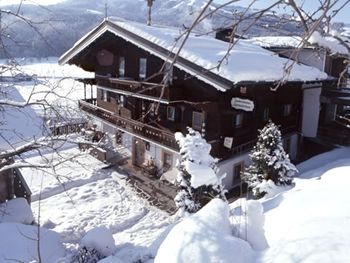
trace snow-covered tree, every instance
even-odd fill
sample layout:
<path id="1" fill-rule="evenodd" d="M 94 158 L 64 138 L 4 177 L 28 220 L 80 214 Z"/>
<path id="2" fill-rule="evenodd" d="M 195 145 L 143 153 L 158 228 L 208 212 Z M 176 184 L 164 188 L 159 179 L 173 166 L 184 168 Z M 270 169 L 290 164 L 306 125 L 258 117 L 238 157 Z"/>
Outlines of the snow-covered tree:
<path id="1" fill-rule="evenodd" d="M 242 179 L 247 182 L 248 186 L 256 197 L 263 197 L 268 191 L 264 186 L 270 179 L 276 186 L 287 185 L 291 185 L 293 180 L 292 176 L 298 172 L 295 166 L 290 161 L 288 154 L 284 151 L 282 142 L 281 133 L 278 127 L 271 121 L 261 130 L 259 130 L 258 140 L 250 155 L 252 163 L 242 175 Z"/>
<path id="2" fill-rule="evenodd" d="M 175 198 L 175 202 L 179 210 L 179 214 L 183 215 L 187 213 L 192 213 L 196 212 L 213 198 L 220 198 L 226 201 L 225 192 L 220 179 L 216 174 L 216 160 L 210 155 L 211 145 L 207 143 L 205 139 L 203 139 L 200 133 L 188 127 L 188 133 L 185 137 L 182 133 L 176 133 L 175 137 L 180 147 L 181 160 L 179 162 L 177 166 L 179 173 L 177 179 L 180 188 L 178 193 Z"/>

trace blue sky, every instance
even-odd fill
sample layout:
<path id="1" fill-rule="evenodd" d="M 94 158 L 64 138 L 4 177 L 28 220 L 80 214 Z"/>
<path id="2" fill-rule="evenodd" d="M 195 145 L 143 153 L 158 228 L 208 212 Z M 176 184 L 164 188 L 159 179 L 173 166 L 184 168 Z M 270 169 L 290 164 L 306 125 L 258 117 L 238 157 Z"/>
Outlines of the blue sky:
<path id="1" fill-rule="evenodd" d="M 348 0 L 340 0 L 338 5 L 336 6 L 340 6 L 345 3 L 348 2 L 344 9 L 335 17 L 334 21 L 341 22 L 349 23 L 350 25 L 350 1 Z M 319 5 L 318 0 L 296 0 L 296 2 L 301 3 L 303 3 L 303 7 L 310 12 L 316 10 Z M 263 8 L 270 5 L 275 1 L 271 0 L 258 0 L 254 3 L 253 7 L 256 8 Z M 239 0 L 235 5 L 243 6 L 245 7 L 249 5 L 253 0 Z M 228 2 L 228 0 L 215 0 L 216 2 L 223 3 Z M 279 11 L 281 12 L 285 12 L 287 11 L 281 10 Z"/>

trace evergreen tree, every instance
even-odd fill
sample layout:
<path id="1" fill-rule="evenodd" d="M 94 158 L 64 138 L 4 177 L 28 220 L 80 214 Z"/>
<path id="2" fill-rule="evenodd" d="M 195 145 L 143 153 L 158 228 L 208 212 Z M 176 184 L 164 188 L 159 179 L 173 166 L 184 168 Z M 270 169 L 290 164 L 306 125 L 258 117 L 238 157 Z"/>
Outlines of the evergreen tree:
<path id="1" fill-rule="evenodd" d="M 221 179 L 216 174 L 216 160 L 210 155 L 211 145 L 207 143 L 205 139 L 203 139 L 199 132 L 189 128 L 187 136 L 184 136 L 180 133 L 176 133 L 176 139 L 180 147 L 181 159 L 177 166 L 179 173 L 177 177 L 177 181 L 179 186 L 179 190 L 174 200 L 179 210 L 179 214 L 183 215 L 187 213 L 194 213 L 196 212 L 213 198 L 220 198 L 226 201 L 225 192 L 221 183 Z"/>
<path id="2" fill-rule="evenodd" d="M 248 184 L 248 187 L 257 198 L 264 196 L 268 191 L 263 187 L 267 181 L 271 180 L 276 186 L 287 185 L 291 185 L 293 180 L 292 176 L 298 172 L 295 166 L 290 161 L 288 154 L 284 151 L 282 142 L 281 133 L 277 126 L 271 121 L 261 130 L 259 130 L 258 140 L 250 155 L 252 163 L 242 175 L 242 179 Z"/>

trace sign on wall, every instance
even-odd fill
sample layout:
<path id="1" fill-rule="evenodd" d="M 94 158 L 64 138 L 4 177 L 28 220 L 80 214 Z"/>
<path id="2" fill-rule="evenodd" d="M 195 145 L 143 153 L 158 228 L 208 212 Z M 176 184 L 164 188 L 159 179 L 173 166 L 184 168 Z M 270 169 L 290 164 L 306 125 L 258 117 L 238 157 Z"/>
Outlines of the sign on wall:
<path id="1" fill-rule="evenodd" d="M 236 97 L 235 97 L 231 99 L 231 106 L 236 109 L 240 110 L 249 111 L 253 111 L 254 109 L 254 102 L 248 99 L 244 99 Z"/>
<path id="2" fill-rule="evenodd" d="M 224 140 L 224 147 L 231 149 L 233 142 L 233 138 L 231 137 L 225 137 Z"/>

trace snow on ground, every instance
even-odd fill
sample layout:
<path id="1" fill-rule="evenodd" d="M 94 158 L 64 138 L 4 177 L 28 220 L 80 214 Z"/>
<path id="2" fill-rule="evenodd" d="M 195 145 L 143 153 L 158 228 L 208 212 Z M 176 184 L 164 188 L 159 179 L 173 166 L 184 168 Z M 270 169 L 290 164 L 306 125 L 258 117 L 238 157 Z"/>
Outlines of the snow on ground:
<path id="1" fill-rule="evenodd" d="M 6 72 L 6 74 L 15 75 L 21 73 L 29 75 L 36 75 L 35 79 L 31 81 L 16 82 L 12 84 L 7 82 L 1 83 L 1 90 L 7 92 L 7 98 L 0 98 L 9 101 L 24 103 L 28 101 L 32 102 L 45 99 L 49 105 L 53 106 L 60 115 L 71 120 L 84 118 L 82 114 L 78 109 L 78 104 L 77 100 L 84 98 L 84 92 L 83 85 L 72 78 L 92 77 L 92 74 L 84 71 L 78 67 L 69 65 L 59 66 L 57 62 L 57 58 L 29 59 L 20 59 L 16 62 L 21 65 L 21 71 L 17 69 L 11 72 Z M 0 149 L 8 149 L 10 143 L 14 146 L 19 146 L 24 141 L 30 141 L 43 135 L 43 123 L 42 118 L 44 114 L 43 106 L 34 106 L 22 108 L 10 106 L 5 106 L 5 111 L 0 112 L 1 133 L 4 137 L 0 137 Z M 45 113 L 54 118 L 58 114 L 46 111 Z M 91 97 L 90 87 L 87 90 L 87 98 Z M 7 65 L 7 60 L 1 60 L 0 64 Z M 93 89 L 93 96 L 97 95 L 95 89 Z"/>
<path id="2" fill-rule="evenodd" d="M 86 232 L 96 227 L 106 226 L 112 233 L 118 249 L 115 255 L 124 262 L 133 262 L 140 259 L 145 259 L 154 257 L 162 239 L 161 234 L 167 227 L 171 221 L 166 213 L 150 206 L 133 192 L 126 183 L 122 175 L 111 169 L 103 169 L 104 165 L 86 153 L 78 157 L 68 157 L 77 155 L 78 149 L 70 149 L 60 153 L 66 160 L 55 172 L 61 176 L 57 177 L 63 182 L 63 186 L 59 184 L 53 175 L 53 171 L 49 169 L 38 170 L 30 169 L 23 169 L 22 172 L 34 194 L 34 201 L 32 205 L 34 216 L 38 214 L 39 202 L 40 204 L 41 217 L 40 224 L 60 234 L 69 255 L 79 244 Z M 40 202 L 39 194 L 41 187 L 43 191 Z M 32 157 L 29 161 L 35 162 L 36 157 Z M 53 158 L 49 154 L 47 158 Z M 53 157 L 60 159 L 57 155 Z"/>
<path id="3" fill-rule="evenodd" d="M 295 187 L 271 199 L 263 201 L 265 212 L 265 232 L 270 248 L 265 251 L 258 257 L 257 262 L 318 262 L 349 262 L 350 258 L 349 248 L 350 244 L 350 200 L 349 196 L 350 174 L 350 148 L 342 148 L 315 157 L 299 165 L 300 177 L 295 179 Z"/>
<path id="4" fill-rule="evenodd" d="M 64 256 L 64 249 L 62 245 L 58 234 L 44 228 L 39 228 L 35 226 L 26 225 L 14 223 L 0 223 L 0 262 L 40 262 L 46 263 L 63 262 L 58 260 Z M 39 260 L 39 254 L 37 249 L 38 245 L 38 231 L 40 234 L 40 244 L 39 242 L 41 262 Z"/>
<path id="5" fill-rule="evenodd" d="M 160 247 L 155 259 L 155 263 L 183 263 L 187 262 L 196 263 L 214 263 L 212 262 L 224 263 L 235 262 L 240 263 L 251 262 L 252 250 L 248 243 L 243 240 L 233 236 L 229 219 L 229 205 L 220 199 L 213 199 L 205 206 L 195 214 L 183 219 L 172 229 Z"/>

